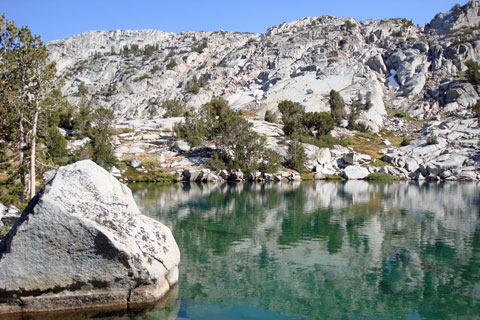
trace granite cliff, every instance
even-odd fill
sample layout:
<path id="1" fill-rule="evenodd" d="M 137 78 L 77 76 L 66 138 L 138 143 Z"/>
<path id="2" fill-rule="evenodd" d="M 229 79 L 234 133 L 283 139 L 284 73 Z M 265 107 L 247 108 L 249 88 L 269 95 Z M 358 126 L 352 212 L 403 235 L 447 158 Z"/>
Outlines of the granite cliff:
<path id="1" fill-rule="evenodd" d="M 356 21 L 351 18 L 339 18 L 327 16 L 310 17 L 272 27 L 262 34 L 223 32 L 225 31 L 168 33 L 154 30 L 92 31 L 48 44 L 51 59 L 57 62 L 58 80 L 64 94 L 73 103 L 79 103 L 82 98 L 94 107 L 103 106 L 114 110 L 119 127 L 130 127 L 137 132 L 116 139 L 118 157 L 127 157 L 145 154 L 158 154 L 162 160 L 174 156 L 165 151 L 172 141 L 163 139 L 180 118 L 163 119 L 162 101 L 177 99 L 196 109 L 214 97 L 224 97 L 233 109 L 242 111 L 251 118 L 257 131 L 266 135 L 272 148 L 281 152 L 281 126 L 269 125 L 260 120 L 268 109 L 278 115 L 277 104 L 284 99 L 301 103 L 307 111 L 329 111 L 329 92 L 333 89 L 339 92 L 349 108 L 356 100 L 365 103 L 368 98 L 370 107 L 360 113 L 357 121 L 365 123 L 376 133 L 390 131 L 399 136 L 412 135 L 417 139 L 413 146 L 425 146 L 426 139 L 433 134 L 440 140 L 439 155 L 427 153 L 428 159 L 415 157 L 415 161 L 419 166 L 433 160 L 441 154 L 456 152 L 469 161 L 465 166 L 474 168 L 471 178 L 478 178 L 479 155 L 478 138 L 480 131 L 471 108 L 480 98 L 478 84 L 468 81 L 468 61 L 480 61 L 480 3 L 476 0 L 452 8 L 449 12 L 439 14 L 425 27 L 414 26 L 409 19 L 394 19 Z M 400 155 L 401 162 L 390 162 L 395 167 L 403 169 L 412 152 L 391 146 L 382 153 Z M 437 171 L 424 170 L 425 178 Z M 167 167 L 177 168 L 183 166 L 173 165 L 171 160 Z M 401 174 L 408 176 L 413 172 L 407 169 Z"/>

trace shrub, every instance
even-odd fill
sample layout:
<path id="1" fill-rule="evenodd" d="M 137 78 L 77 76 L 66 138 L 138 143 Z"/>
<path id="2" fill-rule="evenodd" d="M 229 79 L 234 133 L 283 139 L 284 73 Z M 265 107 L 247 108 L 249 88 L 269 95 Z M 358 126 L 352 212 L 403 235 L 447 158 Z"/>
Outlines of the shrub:
<path id="1" fill-rule="evenodd" d="M 159 170 L 161 167 L 160 163 L 158 161 L 154 160 L 146 160 L 141 162 L 141 166 L 143 166 L 146 170 L 150 171 Z"/>
<path id="2" fill-rule="evenodd" d="M 165 111 L 164 115 L 163 113 L 163 118 L 178 117 L 184 116 L 184 115 L 186 111 L 186 105 L 180 101 L 175 99 L 173 100 L 165 100 L 161 105 L 161 109 L 162 107 Z"/>
<path id="3" fill-rule="evenodd" d="M 192 51 L 196 52 L 200 54 L 202 54 L 204 50 L 208 45 L 207 41 L 206 40 L 202 41 L 204 42 L 198 43 L 192 47 Z"/>
<path id="4" fill-rule="evenodd" d="M 327 174 L 326 176 L 326 180 L 333 181 L 339 181 L 343 180 L 340 176 L 336 175 Z"/>
<path id="5" fill-rule="evenodd" d="M 366 180 L 369 181 L 379 181 L 386 182 L 394 180 L 398 180 L 398 178 L 393 176 L 389 174 L 383 173 L 371 173 L 367 176 Z"/>
<path id="6" fill-rule="evenodd" d="M 467 70 L 466 72 L 467 78 L 469 82 L 475 85 L 480 84 L 480 77 L 479 66 L 478 62 L 471 60 L 470 60 L 466 62 Z"/>
<path id="7" fill-rule="evenodd" d="M 434 145 L 439 143 L 437 138 L 434 134 L 430 135 L 427 139 L 427 144 L 430 145 Z"/>
<path id="8" fill-rule="evenodd" d="M 392 34 L 393 37 L 401 37 L 403 36 L 403 32 L 400 30 L 396 31 L 393 31 Z"/>
<path id="9" fill-rule="evenodd" d="M 356 25 L 356 24 L 351 22 L 351 21 L 348 20 L 344 22 L 346 23 L 344 24 L 347 30 L 348 31 L 349 31 L 357 26 Z"/>
<path id="10" fill-rule="evenodd" d="M 273 150 L 266 148 L 263 150 L 262 157 L 262 161 L 258 169 L 262 172 L 269 173 L 273 173 L 278 171 L 281 166 L 282 161 L 282 157 L 278 153 Z"/>
<path id="11" fill-rule="evenodd" d="M 69 160 L 68 157 L 67 141 L 60 132 L 57 127 L 49 127 L 47 130 L 47 134 L 45 139 L 45 143 L 49 157 L 55 164 L 63 165 L 67 164 Z"/>
<path id="12" fill-rule="evenodd" d="M 404 137 L 403 138 L 401 142 L 401 146 L 406 146 L 410 145 L 411 141 L 411 139 L 406 136 Z"/>
<path id="13" fill-rule="evenodd" d="M 369 90 L 366 95 L 366 100 L 365 109 L 368 110 L 373 106 L 372 102 L 371 101 L 371 93 Z"/>
<path id="14" fill-rule="evenodd" d="M 117 162 L 113 152 L 113 146 L 110 141 L 113 131 L 114 115 L 112 111 L 103 107 L 99 107 L 91 115 L 92 126 L 90 130 L 90 136 L 91 140 L 90 145 L 91 159 L 101 166 L 108 169 Z"/>
<path id="15" fill-rule="evenodd" d="M 338 57 L 339 55 L 338 51 L 334 50 L 332 51 L 330 51 L 329 56 L 330 57 Z"/>
<path id="16" fill-rule="evenodd" d="M 307 158 L 304 147 L 300 141 L 296 139 L 292 139 L 289 145 L 288 151 L 288 155 L 286 161 L 286 166 L 301 173 L 305 171 L 305 164 L 307 160 Z"/>
<path id="17" fill-rule="evenodd" d="M 386 161 L 385 163 L 384 161 L 379 159 L 375 159 L 372 164 L 375 167 L 383 167 L 389 165 Z"/>
<path id="18" fill-rule="evenodd" d="M 303 114 L 302 120 L 302 124 L 304 128 L 311 136 L 315 135 L 317 139 L 323 136 L 328 135 L 334 127 L 334 121 L 331 115 L 327 113 L 323 112 L 309 112 Z"/>
<path id="19" fill-rule="evenodd" d="M 405 118 L 409 115 L 405 112 L 403 111 L 399 111 L 395 113 L 394 116 L 397 117 L 401 118 Z"/>
<path id="20" fill-rule="evenodd" d="M 239 169 L 246 173 L 261 169 L 266 170 L 274 166 L 277 161 L 279 156 L 265 148 L 265 138 L 260 136 L 251 129 L 251 124 L 241 114 L 230 109 L 227 102 L 223 99 L 214 98 L 209 102 L 203 105 L 198 112 L 186 114 L 185 123 L 180 123 L 175 126 L 175 131 L 178 137 L 182 138 L 189 142 L 193 145 L 197 145 L 206 140 L 212 140 L 218 148 L 217 155 L 213 155 L 208 164 L 213 168 L 218 168 L 223 167 L 222 161 L 228 169 Z"/>
<path id="21" fill-rule="evenodd" d="M 206 165 L 208 169 L 215 170 L 215 171 L 222 170 L 227 168 L 227 166 L 225 162 L 222 157 L 221 158 L 218 152 L 215 152 L 207 161 Z"/>
<path id="22" fill-rule="evenodd" d="M 302 134 L 303 129 L 302 120 L 304 111 L 304 107 L 297 102 L 293 102 L 289 100 L 284 100 L 279 103 L 278 108 L 282 114 L 283 130 L 285 135 L 289 136 L 295 133 Z"/>
<path id="23" fill-rule="evenodd" d="M 197 77 L 196 76 L 192 76 L 194 77 L 190 80 L 188 80 L 185 86 L 185 91 L 188 93 L 196 94 L 199 93 L 200 88 Z"/>
<path id="24" fill-rule="evenodd" d="M 340 93 L 334 90 L 332 90 L 331 89 L 329 102 L 331 110 L 331 115 L 334 120 L 336 124 L 340 124 L 345 117 L 345 105 L 343 99 L 340 95 Z"/>
<path id="25" fill-rule="evenodd" d="M 166 66 L 167 70 L 171 70 L 177 66 L 177 64 L 175 60 L 174 59 L 170 59 L 169 63 Z"/>
<path id="26" fill-rule="evenodd" d="M 268 110 L 265 113 L 264 120 L 271 123 L 276 123 L 277 120 L 275 115 L 272 111 Z"/>
<path id="27" fill-rule="evenodd" d="M 159 69 L 160 71 L 160 67 L 158 65 L 154 65 L 151 69 L 150 72 L 153 74 L 157 72 Z"/>

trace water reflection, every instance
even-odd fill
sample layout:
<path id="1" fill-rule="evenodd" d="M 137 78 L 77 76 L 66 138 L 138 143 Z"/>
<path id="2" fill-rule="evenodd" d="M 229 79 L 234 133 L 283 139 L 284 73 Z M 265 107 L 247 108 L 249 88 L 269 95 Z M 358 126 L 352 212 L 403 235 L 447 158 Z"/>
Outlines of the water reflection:
<path id="1" fill-rule="evenodd" d="M 294 318 L 361 318 L 442 319 L 466 317 L 473 320 L 480 315 L 480 185 L 476 183 L 446 183 L 436 184 L 417 182 L 386 184 L 372 184 L 362 181 L 349 181 L 344 183 L 248 184 L 214 184 L 130 185 L 142 212 L 163 222 L 171 228 L 182 252 L 180 291 L 182 306 L 178 314 L 182 318 L 205 318 L 205 311 L 211 317 L 246 318 L 253 309 L 271 319 Z"/>

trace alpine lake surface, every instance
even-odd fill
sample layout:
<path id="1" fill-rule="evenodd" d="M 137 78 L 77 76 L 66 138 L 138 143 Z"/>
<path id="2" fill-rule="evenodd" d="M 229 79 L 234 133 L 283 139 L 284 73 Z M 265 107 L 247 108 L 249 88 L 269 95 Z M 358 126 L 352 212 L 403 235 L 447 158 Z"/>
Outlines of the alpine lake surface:
<path id="1" fill-rule="evenodd" d="M 142 213 L 160 221 L 171 228 L 182 254 L 179 285 L 164 302 L 157 306 L 122 314 L 95 315 L 97 319 L 374 319 L 480 319 L 480 183 L 461 183 L 398 182 L 387 184 L 377 184 L 360 181 L 343 182 L 184 184 L 131 184 L 130 188 Z"/>

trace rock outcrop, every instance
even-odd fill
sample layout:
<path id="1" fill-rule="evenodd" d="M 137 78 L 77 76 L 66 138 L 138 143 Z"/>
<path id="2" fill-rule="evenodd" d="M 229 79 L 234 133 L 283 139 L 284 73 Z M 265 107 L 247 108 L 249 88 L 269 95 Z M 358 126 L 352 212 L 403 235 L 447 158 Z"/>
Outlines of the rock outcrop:
<path id="1" fill-rule="evenodd" d="M 92 162 L 87 160 L 60 168 L 53 179 L 39 192 L 7 235 L 0 243 L 0 314 L 65 310 L 85 308 L 103 308 L 116 307 L 125 308 L 139 304 L 153 303 L 163 297 L 178 281 L 179 250 L 169 228 L 159 222 L 140 214 L 129 189 L 120 183 L 106 171 Z"/>
<path id="2" fill-rule="evenodd" d="M 176 171 L 204 169 L 208 155 L 194 156 L 195 148 L 176 138 L 172 132 L 175 124 L 184 121 L 183 117 L 162 118 L 166 112 L 163 102 L 173 99 L 183 102 L 190 108 L 197 109 L 213 97 L 223 97 L 234 110 L 242 110 L 248 117 L 254 131 L 266 137 L 267 147 L 286 157 L 288 142 L 283 134 L 281 125 L 261 121 L 267 110 L 279 118 L 278 103 L 283 100 L 298 102 L 309 112 L 330 112 L 329 94 L 332 89 L 337 90 L 346 104 L 346 114 L 352 113 L 352 106 L 359 105 L 356 123 L 362 123 L 374 133 L 389 131 L 398 136 L 426 140 L 431 133 L 420 128 L 423 121 L 425 127 L 434 128 L 437 121 L 446 122 L 438 135 L 449 135 L 440 152 L 459 153 L 475 161 L 471 165 L 478 176 L 480 146 L 474 142 L 480 137 L 471 107 L 480 99 L 480 86 L 468 78 L 469 60 L 480 62 L 480 1 L 470 0 L 467 4 L 454 6 L 450 11 L 438 15 L 425 27 L 417 27 L 408 19 L 391 19 L 356 21 L 351 18 L 339 18 L 327 16 L 309 17 L 271 27 L 262 34 L 225 32 L 221 31 L 169 33 L 154 30 L 92 31 L 47 44 L 50 56 L 58 65 L 58 81 L 64 95 L 74 104 L 83 99 L 89 101 L 92 107 L 103 106 L 114 111 L 119 128 L 135 131 L 119 134 L 114 144 L 116 157 L 125 159 L 156 156 L 163 168 Z M 349 157 L 337 162 L 340 155 L 335 151 L 331 152 L 306 144 L 309 170 L 320 164 L 322 174 L 338 174 L 349 165 L 363 165 L 369 163 L 353 163 Z M 408 178 L 415 161 L 420 165 L 428 159 L 407 159 L 408 165 L 387 161 L 398 168 L 382 170 Z M 449 179 L 459 176 L 473 178 L 474 174 L 465 175 L 454 169 Z M 193 180 L 217 180 L 211 174 Z M 460 129 L 463 122 L 472 122 L 467 130 Z M 412 178 L 427 178 L 417 172 Z"/>

